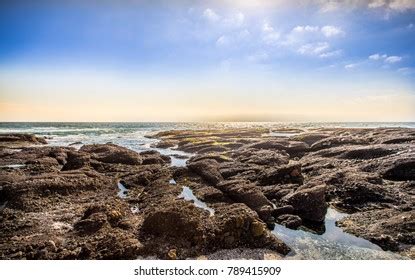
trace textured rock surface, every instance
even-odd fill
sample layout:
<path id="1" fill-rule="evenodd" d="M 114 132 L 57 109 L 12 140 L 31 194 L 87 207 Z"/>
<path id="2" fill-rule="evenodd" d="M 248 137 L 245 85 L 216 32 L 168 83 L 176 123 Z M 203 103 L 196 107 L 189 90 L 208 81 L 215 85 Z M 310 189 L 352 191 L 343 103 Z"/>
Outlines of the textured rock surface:
<path id="1" fill-rule="evenodd" d="M 274 135 L 264 128 L 251 129 L 185 130 L 166 131 L 150 136 L 161 140 L 155 145 L 194 153 L 185 167 L 170 166 L 171 158 L 154 151 L 137 152 L 113 144 L 85 145 L 78 150 L 73 147 L 54 147 L 45 145 L 44 139 L 25 135 L 0 135 L 0 258 L 5 259 L 123 259 L 147 258 L 180 259 L 204 257 L 209 258 L 231 258 L 239 250 L 264 259 L 264 251 L 279 259 L 291 250 L 269 230 L 275 222 L 293 229 L 322 228 L 327 206 L 332 205 L 350 215 L 337 223 L 346 231 L 374 242 L 383 248 L 414 258 L 415 130 L 402 128 L 355 129 L 339 128 L 323 128 L 306 131 L 285 129 L 299 134 L 280 137 L 274 128 Z M 180 195 L 186 185 L 192 192 L 193 199 L 183 199 Z M 206 209 L 214 209 L 213 215 Z"/>

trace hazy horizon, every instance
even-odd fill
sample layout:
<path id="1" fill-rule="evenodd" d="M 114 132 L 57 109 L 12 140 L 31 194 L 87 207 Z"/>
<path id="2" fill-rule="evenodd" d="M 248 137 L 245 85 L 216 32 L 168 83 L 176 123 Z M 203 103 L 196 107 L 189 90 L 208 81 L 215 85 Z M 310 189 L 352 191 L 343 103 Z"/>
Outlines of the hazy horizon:
<path id="1" fill-rule="evenodd" d="M 385 0 L 339 1 L 313 0 L 189 1 L 185 0 L 77 1 L 60 2 L 44 0 L 36 1 L 5 1 L 0 4 L 0 122 L 51 122 L 150 122 L 204 122 L 208 121 L 293 122 L 410 122 L 415 120 L 415 0 Z"/>

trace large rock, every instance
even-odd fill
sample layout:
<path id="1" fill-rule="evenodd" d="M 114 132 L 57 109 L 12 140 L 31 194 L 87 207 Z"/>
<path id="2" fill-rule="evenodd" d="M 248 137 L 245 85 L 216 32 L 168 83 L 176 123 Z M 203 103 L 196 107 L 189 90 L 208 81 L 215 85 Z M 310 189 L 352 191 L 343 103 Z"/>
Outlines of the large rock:
<path id="1" fill-rule="evenodd" d="M 191 162 L 188 164 L 188 168 L 200 176 L 207 182 L 213 185 L 217 185 L 221 180 L 222 182 L 223 178 L 219 171 L 219 166 L 218 162 L 212 159 L 206 159 L 204 160 L 197 161 L 195 162 Z"/>
<path id="2" fill-rule="evenodd" d="M 265 185 L 284 184 L 290 183 L 301 184 L 303 183 L 303 177 L 301 173 L 301 165 L 297 163 L 293 163 L 279 167 L 275 167 L 267 169 L 260 174 L 259 173 L 258 180 L 259 184 L 265 186 Z"/>
<path id="3" fill-rule="evenodd" d="M 390 163 L 386 163 L 384 168 L 382 168 L 381 173 L 383 177 L 384 178 L 388 180 L 399 181 L 415 180 L 415 158 L 411 157 L 413 158 L 400 158 Z"/>
<path id="4" fill-rule="evenodd" d="M 93 158 L 101 162 L 105 163 L 109 163 L 133 165 L 138 165 L 142 163 L 142 159 L 139 154 L 129 149 L 112 144 L 94 144 L 92 145 L 85 145 L 80 148 L 80 152 L 85 152 L 93 154 Z"/>
<path id="5" fill-rule="evenodd" d="M 294 212 L 302 218 L 311 221 L 316 222 L 320 222 L 324 221 L 327 210 L 327 204 L 325 198 L 326 186 L 322 185 L 300 190 L 288 195 L 283 198 L 288 204 L 293 206 Z"/>
<path id="6" fill-rule="evenodd" d="M 338 222 L 337 225 L 343 228 L 347 232 L 361 237 L 377 244 L 385 250 L 398 251 L 403 251 L 404 256 L 406 253 L 411 259 L 415 257 L 413 248 L 415 244 L 415 210 L 402 212 L 392 209 L 388 209 L 386 210 L 376 210 L 363 212 L 354 214 L 347 217 Z"/>
<path id="7" fill-rule="evenodd" d="M 72 151 L 67 153 L 67 155 L 66 164 L 62 167 L 62 171 L 66 171 L 80 169 L 85 167 L 89 167 L 90 162 L 90 158 L 91 159 L 89 154 L 82 152 Z"/>

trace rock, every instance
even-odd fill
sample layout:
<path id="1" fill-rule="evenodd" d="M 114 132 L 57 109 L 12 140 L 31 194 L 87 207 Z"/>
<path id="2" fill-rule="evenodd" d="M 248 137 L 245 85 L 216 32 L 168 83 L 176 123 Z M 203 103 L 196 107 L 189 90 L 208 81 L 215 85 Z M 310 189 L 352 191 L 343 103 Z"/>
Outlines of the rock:
<path id="1" fill-rule="evenodd" d="M 168 148 L 173 147 L 177 145 L 177 141 L 163 140 L 159 142 L 154 146 L 157 148 Z"/>
<path id="2" fill-rule="evenodd" d="M 328 137 L 314 143 L 310 148 L 313 152 L 314 151 L 336 147 L 344 145 L 363 145 L 368 144 L 369 141 L 366 140 L 362 138 L 346 136 L 347 137 L 341 137 L 336 136 L 332 137 Z"/>
<path id="3" fill-rule="evenodd" d="M 266 229 L 264 225 L 263 224 L 256 221 L 255 221 L 251 223 L 250 227 L 250 231 L 253 237 L 259 237 L 263 235 Z"/>
<path id="4" fill-rule="evenodd" d="M 285 206 L 279 207 L 272 210 L 272 215 L 275 217 L 279 217 L 281 215 L 288 214 L 292 214 L 294 211 L 294 207 L 291 205 L 287 205 Z"/>
<path id="5" fill-rule="evenodd" d="M 163 237 L 172 237 L 178 239 L 183 239 L 188 240 L 191 242 L 204 238 L 204 227 L 205 225 L 204 220 L 209 216 L 204 210 L 195 207 L 191 204 L 184 201 L 175 201 L 174 203 L 170 203 L 162 208 L 147 214 L 144 219 L 141 231 L 157 236 Z"/>
<path id="6" fill-rule="evenodd" d="M 188 164 L 188 168 L 200 176 L 209 183 L 215 186 L 216 185 L 221 181 L 223 180 L 223 178 L 219 171 L 219 163 L 212 159 L 204 159 L 206 160 L 201 160 L 196 162 L 192 162 Z"/>
<path id="7" fill-rule="evenodd" d="M 393 162 L 389 163 L 385 163 L 384 166 L 381 171 L 382 176 L 384 179 L 396 181 L 400 181 L 415 180 L 415 158 L 411 157 L 413 158 L 400 158 Z"/>
<path id="8" fill-rule="evenodd" d="M 288 164 L 289 160 L 289 155 L 284 151 L 261 150 L 250 148 L 239 150 L 233 153 L 233 157 L 237 160 L 241 162 L 249 164 L 268 165 L 272 165 L 277 166 L 285 164 Z"/>
<path id="9" fill-rule="evenodd" d="M 271 209 L 264 207 L 271 205 L 270 201 L 265 197 L 258 187 L 251 183 L 244 181 L 236 180 L 230 181 L 225 181 L 217 185 L 217 188 L 225 194 L 231 199 L 236 202 L 244 203 L 250 208 L 259 213 L 262 211 L 262 215 L 266 209 L 270 209 L 268 210 L 270 216 Z"/>
<path id="10" fill-rule="evenodd" d="M 76 170 L 79 169 L 90 166 L 90 155 L 80 152 L 72 151 L 67 153 L 67 160 L 66 164 L 62 167 L 62 171 Z"/>
<path id="11" fill-rule="evenodd" d="M 277 221 L 278 223 L 283 225 L 291 229 L 296 229 L 302 225 L 302 220 L 299 216 L 295 215 L 288 214 L 285 214 L 278 216 Z"/>
<path id="12" fill-rule="evenodd" d="M 102 228 L 107 221 L 107 216 L 103 213 L 93 213 L 87 218 L 81 220 L 77 222 L 74 226 L 74 228 L 78 231 L 82 233 L 88 233 L 90 234 L 95 232 Z"/>
<path id="13" fill-rule="evenodd" d="M 176 249 L 173 249 L 169 250 L 167 254 L 168 258 L 168 259 L 172 260 L 176 260 L 177 258 L 177 253 Z"/>
<path id="14" fill-rule="evenodd" d="M 361 237 L 379 245 L 383 250 L 400 251 L 404 251 L 409 250 L 415 243 L 415 210 L 402 212 L 392 209 L 385 210 L 376 210 L 353 214 L 336 223 L 347 232 Z"/>
<path id="15" fill-rule="evenodd" d="M 44 137 L 38 137 L 34 135 L 30 134 L 20 134 L 17 133 L 13 134 L 0 134 L 0 146 L 7 147 L 19 146 L 21 147 L 30 145 L 47 144 L 47 143 Z"/>
<path id="16" fill-rule="evenodd" d="M 324 221 L 327 210 L 327 204 L 325 198 L 326 186 L 321 185 L 306 189 L 300 190 L 286 196 L 282 199 L 288 203 L 286 204 L 292 205 L 296 214 L 302 218 L 311 221 L 316 222 L 320 222 Z"/>
<path id="17" fill-rule="evenodd" d="M 379 158 L 380 157 L 384 157 L 395 153 L 397 152 L 393 150 L 382 146 L 368 146 L 370 147 L 364 146 L 366 147 L 350 148 L 349 148 L 339 156 L 340 158 L 351 159 L 363 159 L 363 160 Z"/>
<path id="18" fill-rule="evenodd" d="M 290 137 L 290 140 L 305 142 L 307 144 L 311 146 L 312 145 L 316 142 L 329 137 L 330 136 L 329 134 L 315 133 L 304 133 Z"/>
<path id="19" fill-rule="evenodd" d="M 259 184 L 264 186 L 268 185 L 281 184 L 293 183 L 298 184 L 303 184 L 303 177 L 301 173 L 301 165 L 296 163 L 285 165 L 281 167 L 274 168 L 270 168 L 264 171 L 258 176 L 258 180 Z"/>
<path id="20" fill-rule="evenodd" d="M 142 163 L 142 160 L 139 154 L 129 149 L 112 144 L 94 144 L 92 145 L 85 145 L 80 148 L 80 151 L 83 152 L 94 154 L 93 158 L 101 162 L 106 163 L 115 163 L 131 165 L 138 165 Z"/>

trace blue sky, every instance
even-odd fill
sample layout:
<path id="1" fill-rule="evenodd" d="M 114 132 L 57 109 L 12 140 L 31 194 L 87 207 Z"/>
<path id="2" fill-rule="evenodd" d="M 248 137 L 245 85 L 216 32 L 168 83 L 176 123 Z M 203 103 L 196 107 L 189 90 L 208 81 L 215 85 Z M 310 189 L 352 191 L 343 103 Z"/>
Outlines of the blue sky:
<path id="1" fill-rule="evenodd" d="M 83 120 L 124 121 L 172 120 L 286 120 L 303 121 L 330 120 L 415 121 L 415 0 L 331 1 L 320 0 L 280 1 L 257 0 L 247 1 L 0 1 L 0 120 Z"/>

